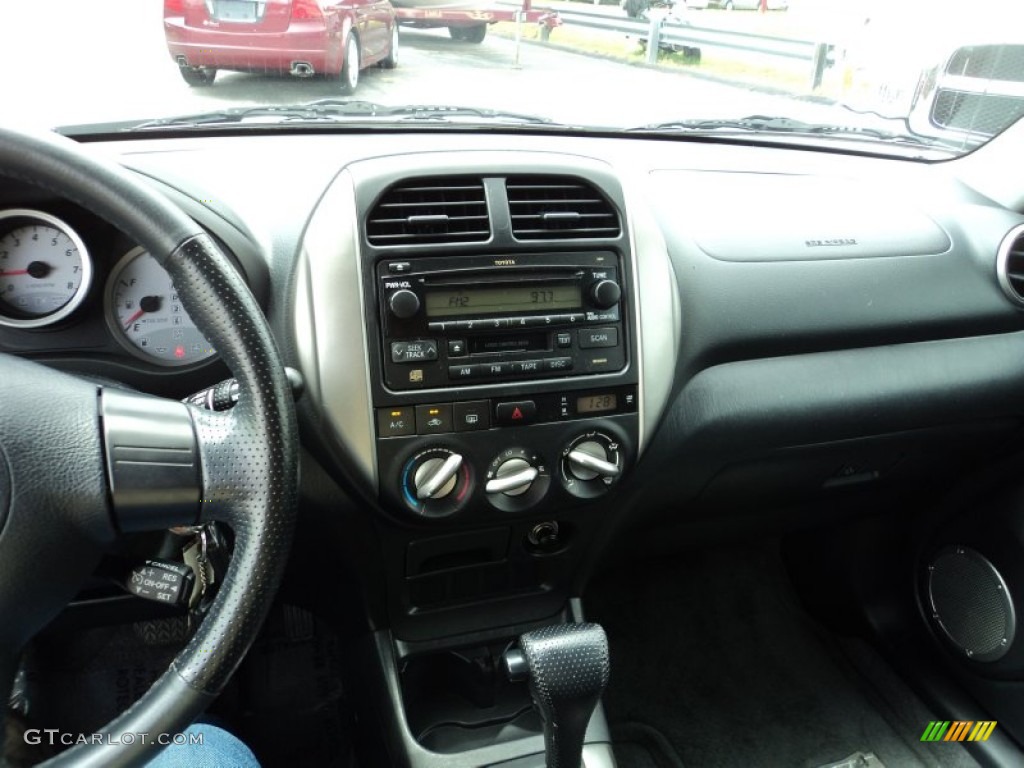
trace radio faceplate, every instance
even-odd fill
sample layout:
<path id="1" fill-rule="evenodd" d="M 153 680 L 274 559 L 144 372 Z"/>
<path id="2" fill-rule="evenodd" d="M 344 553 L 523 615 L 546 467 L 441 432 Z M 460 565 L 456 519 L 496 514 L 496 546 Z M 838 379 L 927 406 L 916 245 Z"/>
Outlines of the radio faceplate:
<path id="1" fill-rule="evenodd" d="M 446 258 L 440 257 L 379 261 L 376 272 L 383 345 L 383 368 L 386 387 L 396 391 L 453 387 L 526 379 L 538 379 L 618 372 L 627 365 L 627 353 L 624 300 L 620 286 L 621 267 L 617 253 L 610 251 Z"/>

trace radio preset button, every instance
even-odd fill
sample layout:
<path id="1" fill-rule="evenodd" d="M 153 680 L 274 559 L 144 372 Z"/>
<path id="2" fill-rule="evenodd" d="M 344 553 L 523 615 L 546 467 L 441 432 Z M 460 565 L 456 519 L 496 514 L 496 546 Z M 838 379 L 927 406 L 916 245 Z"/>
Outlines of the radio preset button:
<path id="1" fill-rule="evenodd" d="M 473 378 L 479 375 L 479 370 L 480 366 L 476 365 L 451 365 L 448 369 L 448 375 L 449 379 L 458 380 Z"/>
<path id="2" fill-rule="evenodd" d="M 519 401 L 502 403 L 498 403 L 496 407 L 496 419 L 499 424 L 509 426 L 524 425 L 532 422 L 536 416 L 536 406 L 535 402 L 531 400 Z"/>
<path id="3" fill-rule="evenodd" d="M 520 317 L 515 317 L 509 318 L 509 327 L 515 328 L 528 327 L 532 325 L 533 318 L 524 316 Z"/>
<path id="4" fill-rule="evenodd" d="M 455 323 L 451 322 L 433 321 L 428 323 L 428 329 L 432 331 L 444 331 L 447 326 L 450 329 L 454 329 Z"/>
<path id="5" fill-rule="evenodd" d="M 557 357 L 555 358 L 549 358 L 544 360 L 544 370 L 549 371 L 557 371 L 559 372 L 572 370 L 573 366 L 573 359 L 570 357 Z"/>
<path id="6" fill-rule="evenodd" d="M 562 348 L 567 348 L 572 346 L 572 334 L 569 332 L 560 332 L 556 334 L 555 341 L 557 347 Z"/>
<path id="7" fill-rule="evenodd" d="M 579 343 L 579 348 L 584 349 L 614 347 L 618 345 L 618 329 L 613 327 L 609 328 L 583 329 L 578 331 Z"/>
<path id="8" fill-rule="evenodd" d="M 435 340 L 417 340 L 415 341 L 396 341 L 391 343 L 391 360 L 396 363 L 413 363 L 438 360 L 437 344 Z"/>
<path id="9" fill-rule="evenodd" d="M 443 433 L 452 431 L 452 404 L 439 404 L 437 405 L 421 405 L 415 407 L 417 433 L 421 435 Z"/>
<path id="10" fill-rule="evenodd" d="M 584 313 L 572 313 L 564 316 L 565 320 L 563 321 L 572 324 L 582 323 L 585 319 L 589 319 L 589 312 L 586 316 Z"/>
<path id="11" fill-rule="evenodd" d="M 467 402 L 455 403 L 453 407 L 455 432 L 460 432 L 489 429 L 490 425 L 490 402 L 486 400 Z"/>
<path id="12" fill-rule="evenodd" d="M 461 357 L 467 355 L 467 346 L 466 341 L 462 339 L 456 340 L 448 340 L 448 357 Z"/>
<path id="13" fill-rule="evenodd" d="M 489 318 L 478 322 L 482 327 L 492 329 L 505 329 L 511 327 L 510 318 Z"/>

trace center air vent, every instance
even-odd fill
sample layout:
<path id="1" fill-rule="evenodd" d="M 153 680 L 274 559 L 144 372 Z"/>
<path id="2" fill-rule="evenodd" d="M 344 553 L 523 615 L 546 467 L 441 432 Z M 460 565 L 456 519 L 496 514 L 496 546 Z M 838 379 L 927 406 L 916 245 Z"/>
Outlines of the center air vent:
<path id="1" fill-rule="evenodd" d="M 375 246 L 397 246 L 425 244 L 484 242 L 490 238 L 490 227 L 487 204 L 482 180 L 478 177 L 446 177 L 409 180 L 389 188 L 379 200 L 367 220 L 366 228 L 368 241 Z"/>
<path id="2" fill-rule="evenodd" d="M 999 282 L 1003 290 L 1010 299 L 1024 308 L 1024 225 L 1015 228 L 1009 232 L 1003 240 L 1000 246 L 997 259 L 997 274 Z"/>
<path id="3" fill-rule="evenodd" d="M 587 182 L 571 177 L 549 176 L 516 176 L 508 178 L 506 183 L 514 238 L 520 240 L 602 238 L 616 238 L 620 233 L 619 218 L 613 206 L 597 189 Z"/>

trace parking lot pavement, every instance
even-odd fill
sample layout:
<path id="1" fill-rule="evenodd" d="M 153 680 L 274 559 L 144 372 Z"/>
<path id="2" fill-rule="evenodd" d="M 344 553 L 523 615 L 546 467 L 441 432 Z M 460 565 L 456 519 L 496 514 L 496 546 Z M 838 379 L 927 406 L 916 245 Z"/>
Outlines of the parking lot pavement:
<path id="1" fill-rule="evenodd" d="M 592 125 L 632 125 L 689 117 L 738 116 L 752 113 L 783 114 L 807 120 L 824 119 L 826 107 L 757 93 L 692 77 L 523 43 L 518 67 L 514 64 L 515 42 L 490 35 L 481 45 L 453 42 L 444 30 L 402 29 L 401 65 L 395 70 L 373 69 L 366 71 L 355 97 L 387 104 L 455 104 L 515 111 L 550 117 L 556 121 Z M 336 83 L 320 78 L 305 80 L 224 72 L 211 88 L 190 89 L 182 80 L 166 51 L 162 32 L 160 0 L 107 0 L 85 3 L 75 0 L 51 0 L 46 5 L 53 18 L 45 51 L 27 42 L 34 36 L 8 35 L 0 51 L 4 104 L 1 120 L 12 122 L 23 112 L 41 126 L 163 116 L 235 106 L 291 103 L 341 95 Z M 9 30 L 38 22 L 35 3 L 0 3 L 0 27 Z"/>

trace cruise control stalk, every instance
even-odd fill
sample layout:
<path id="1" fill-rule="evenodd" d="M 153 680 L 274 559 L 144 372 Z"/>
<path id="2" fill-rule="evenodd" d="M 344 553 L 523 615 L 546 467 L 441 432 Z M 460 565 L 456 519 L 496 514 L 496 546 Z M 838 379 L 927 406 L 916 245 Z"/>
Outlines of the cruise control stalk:
<path id="1" fill-rule="evenodd" d="M 208 410 L 217 411 L 228 410 L 238 402 L 239 394 L 239 386 L 235 378 L 231 378 L 223 381 L 213 386 L 195 393 L 183 399 L 185 403 Z M 298 370 L 290 367 L 285 367 L 285 373 L 291 388 L 294 400 L 298 401 L 304 391 L 304 378 Z"/>

